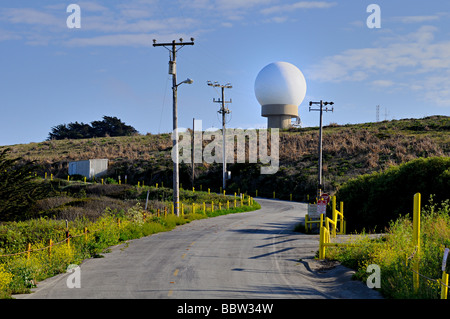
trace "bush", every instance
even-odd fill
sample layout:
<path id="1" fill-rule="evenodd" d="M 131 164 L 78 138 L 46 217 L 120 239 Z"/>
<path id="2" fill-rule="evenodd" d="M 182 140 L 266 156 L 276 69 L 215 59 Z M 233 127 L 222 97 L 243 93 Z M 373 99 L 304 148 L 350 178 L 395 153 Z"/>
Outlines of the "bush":
<path id="1" fill-rule="evenodd" d="M 450 247 L 450 218 L 448 214 L 450 210 L 450 201 L 446 200 L 437 205 L 431 201 L 429 206 L 424 206 L 421 218 L 421 242 L 420 253 L 416 253 L 412 238 L 412 232 L 413 228 L 411 220 L 408 215 L 390 223 L 388 231 L 382 238 L 374 239 L 364 236 L 358 240 L 358 246 L 351 247 L 331 248 L 327 252 L 327 257 L 341 261 L 343 265 L 357 270 L 355 276 L 361 280 L 366 281 L 368 276 L 367 269 L 368 265 L 375 264 L 379 266 L 381 271 L 381 293 L 387 298 L 411 298 L 434 299 L 439 298 L 440 286 L 437 281 L 442 275 L 442 258 L 445 247 Z M 419 289 L 417 293 L 413 289 L 413 277 L 412 264 L 419 259 Z M 447 263 L 446 273 L 450 272 L 450 264 Z"/>
<path id="2" fill-rule="evenodd" d="M 450 157 L 435 157 L 426 159 L 422 158 L 389 168 L 385 171 L 360 176 L 347 182 L 340 187 L 336 195 L 338 201 L 343 201 L 345 206 L 345 214 L 347 222 L 347 229 L 351 231 L 372 230 L 381 231 L 389 225 L 390 221 L 395 220 L 400 216 L 412 213 L 413 195 L 418 192 L 422 193 L 422 198 L 428 198 L 431 194 L 435 195 L 435 201 L 442 201 L 448 198 L 448 191 L 450 187 Z"/>

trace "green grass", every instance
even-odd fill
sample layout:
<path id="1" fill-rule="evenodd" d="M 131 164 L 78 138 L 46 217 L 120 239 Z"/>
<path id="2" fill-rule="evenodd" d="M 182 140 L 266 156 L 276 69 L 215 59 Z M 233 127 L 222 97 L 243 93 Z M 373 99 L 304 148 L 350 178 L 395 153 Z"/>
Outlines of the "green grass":
<path id="1" fill-rule="evenodd" d="M 391 224 L 387 233 L 380 238 L 372 239 L 368 236 L 363 236 L 354 242 L 359 245 L 327 249 L 327 258 L 340 261 L 343 265 L 356 270 L 355 277 L 365 282 L 369 274 L 365 272 L 369 264 L 379 264 L 381 271 L 381 286 L 380 291 L 385 298 L 400 299 L 418 298 L 423 299 L 436 299 L 440 297 L 440 286 L 437 280 L 441 278 L 442 274 L 441 268 L 444 249 L 450 247 L 450 201 L 447 200 L 439 204 L 432 203 L 424 208 L 421 218 L 421 245 L 420 254 L 415 253 L 412 238 L 412 220 L 407 216 L 399 219 Z M 419 260 L 420 286 L 416 293 L 413 288 L 413 279 L 412 263 Z M 450 269 L 450 263 L 447 263 L 447 274 Z"/>

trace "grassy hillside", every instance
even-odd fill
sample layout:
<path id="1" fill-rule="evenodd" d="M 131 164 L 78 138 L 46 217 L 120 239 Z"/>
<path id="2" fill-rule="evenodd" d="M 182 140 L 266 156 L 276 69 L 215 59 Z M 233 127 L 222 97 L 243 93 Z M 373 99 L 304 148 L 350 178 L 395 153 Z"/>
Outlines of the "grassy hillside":
<path id="1" fill-rule="evenodd" d="M 341 184 L 351 178 L 363 174 L 382 170 L 392 165 L 400 164 L 419 157 L 450 156 L 450 116 L 433 116 L 422 119 L 408 119 L 359 124 L 339 125 L 331 125 L 324 128 L 323 145 L 323 176 L 326 191 L 333 192 Z M 126 137 L 111 137 L 76 140 L 49 141 L 11 146 L 13 156 L 23 157 L 24 160 L 35 160 L 43 166 L 39 174 L 51 173 L 64 179 L 67 175 L 69 161 L 97 158 L 108 158 L 110 162 L 109 176 L 116 179 L 118 175 L 127 175 L 129 183 L 143 182 L 147 185 L 158 183 L 170 186 L 172 181 L 171 138 L 170 134 L 151 135 L 151 134 Z M 317 184 L 317 162 L 318 128 L 307 128 L 291 129 L 280 132 L 280 169 L 275 175 L 259 175 L 259 164 L 240 164 L 228 165 L 228 169 L 232 171 L 232 180 L 229 184 L 229 191 L 247 191 L 253 195 L 258 189 L 258 195 L 271 197 L 275 190 L 277 198 L 289 198 L 289 194 L 293 194 L 294 199 L 305 200 L 308 194 L 314 195 Z M 200 185 L 216 190 L 221 186 L 221 164 L 210 164 L 196 165 L 195 174 L 195 185 L 198 190 Z M 190 166 L 182 164 L 180 174 L 180 181 L 186 188 L 191 186 L 190 179 Z"/>

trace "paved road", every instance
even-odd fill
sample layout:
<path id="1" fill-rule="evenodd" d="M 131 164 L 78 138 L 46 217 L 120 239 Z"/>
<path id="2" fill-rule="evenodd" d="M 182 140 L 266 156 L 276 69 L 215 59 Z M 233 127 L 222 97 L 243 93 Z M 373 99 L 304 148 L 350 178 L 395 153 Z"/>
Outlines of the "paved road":
<path id="1" fill-rule="evenodd" d="M 306 205 L 301 203 L 258 199 L 263 208 L 254 212 L 235 214 L 191 222 L 174 230 L 131 241 L 126 244 L 114 247 L 105 257 L 86 260 L 80 265 L 81 273 L 81 288 L 68 288 L 66 283 L 69 273 L 59 275 L 41 282 L 32 294 L 14 296 L 18 298 L 76 298 L 80 299 L 95 298 L 181 298 L 185 299 L 218 298 L 283 298 L 379 298 L 377 293 L 369 289 L 363 283 L 350 280 L 351 272 L 340 265 L 328 271 L 317 271 L 320 264 L 314 260 L 314 255 L 318 248 L 318 236 L 301 234 L 292 232 L 293 227 L 305 217 Z"/>

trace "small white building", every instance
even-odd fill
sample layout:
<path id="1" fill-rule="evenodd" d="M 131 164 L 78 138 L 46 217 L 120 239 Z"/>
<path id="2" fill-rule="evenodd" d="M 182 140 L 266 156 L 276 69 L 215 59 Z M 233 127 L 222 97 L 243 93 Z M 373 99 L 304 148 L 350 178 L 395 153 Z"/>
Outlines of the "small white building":
<path id="1" fill-rule="evenodd" d="M 99 177 L 106 174 L 108 169 L 108 159 L 89 159 L 91 160 L 77 161 L 73 162 L 69 162 L 69 167 L 68 171 L 69 175 L 73 175 L 78 174 L 84 176 L 88 178 Z"/>

